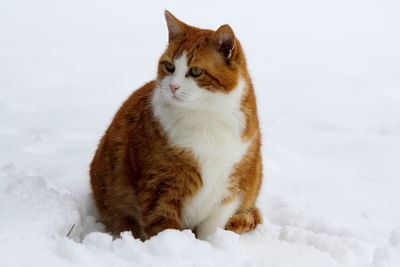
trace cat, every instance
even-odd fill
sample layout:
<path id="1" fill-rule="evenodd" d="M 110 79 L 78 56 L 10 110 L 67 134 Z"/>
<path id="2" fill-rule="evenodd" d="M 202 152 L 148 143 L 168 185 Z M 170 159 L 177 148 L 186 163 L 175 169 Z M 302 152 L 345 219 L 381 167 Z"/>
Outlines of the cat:
<path id="1" fill-rule="evenodd" d="M 199 239 L 205 239 L 219 227 L 239 233 L 252 230 L 262 222 L 262 217 L 255 203 L 260 190 L 262 179 L 261 138 L 254 89 L 247 69 L 245 56 L 241 46 L 229 25 L 223 25 L 215 31 L 196 28 L 183 23 L 169 12 L 165 11 L 169 41 L 168 47 L 159 60 L 157 78 L 134 92 L 122 105 L 100 142 L 90 167 L 91 185 L 95 201 L 103 223 L 111 233 L 117 235 L 123 231 L 131 231 L 134 237 L 145 240 L 166 229 L 191 229 Z"/>

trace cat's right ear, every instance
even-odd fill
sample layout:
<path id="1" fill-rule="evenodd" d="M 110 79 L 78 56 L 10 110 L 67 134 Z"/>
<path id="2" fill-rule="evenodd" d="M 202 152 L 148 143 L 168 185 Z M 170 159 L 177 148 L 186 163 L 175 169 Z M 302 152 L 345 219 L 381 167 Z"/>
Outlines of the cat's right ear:
<path id="1" fill-rule="evenodd" d="M 165 18 L 167 23 L 169 34 L 169 42 L 173 41 L 179 37 L 180 36 L 184 34 L 186 29 L 187 25 L 179 20 L 173 15 L 168 11 L 166 9 L 164 13 L 165 14 Z"/>
<path id="2" fill-rule="evenodd" d="M 225 58 L 227 63 L 231 61 L 234 56 L 236 52 L 236 38 L 234 33 L 232 29 L 229 25 L 225 24 L 218 28 L 214 35 L 214 44 L 216 48 Z"/>

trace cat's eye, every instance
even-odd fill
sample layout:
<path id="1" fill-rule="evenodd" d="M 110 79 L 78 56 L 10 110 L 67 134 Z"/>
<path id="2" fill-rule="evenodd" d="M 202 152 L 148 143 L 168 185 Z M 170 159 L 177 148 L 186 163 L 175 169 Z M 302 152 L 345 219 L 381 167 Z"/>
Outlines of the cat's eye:
<path id="1" fill-rule="evenodd" d="M 173 73 L 175 71 L 175 67 L 173 63 L 167 61 L 166 63 L 165 61 L 165 67 L 168 72 Z"/>
<path id="2" fill-rule="evenodd" d="M 203 75 L 203 69 L 198 67 L 193 67 L 189 69 L 189 75 L 193 77 L 199 77 L 202 73 Z"/>

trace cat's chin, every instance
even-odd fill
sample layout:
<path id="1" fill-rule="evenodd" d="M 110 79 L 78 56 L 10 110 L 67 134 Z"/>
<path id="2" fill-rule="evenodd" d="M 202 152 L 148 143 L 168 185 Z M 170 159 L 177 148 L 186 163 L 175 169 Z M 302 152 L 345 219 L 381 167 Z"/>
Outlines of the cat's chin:
<path id="1" fill-rule="evenodd" d="M 168 103 L 168 104 L 177 106 L 181 107 L 192 108 L 195 106 L 195 102 L 194 104 L 193 101 L 188 100 L 178 97 L 180 96 L 172 95 L 163 95 L 163 100 Z"/>
<path id="2" fill-rule="evenodd" d="M 173 95 L 172 98 L 173 99 L 176 101 L 180 102 L 184 101 L 183 100 L 175 95 Z"/>
<path id="3" fill-rule="evenodd" d="M 168 97 L 168 100 L 167 100 L 170 104 L 182 107 L 189 107 L 187 108 L 194 106 L 192 105 L 194 104 L 189 101 L 184 100 L 174 95 L 175 96 Z"/>

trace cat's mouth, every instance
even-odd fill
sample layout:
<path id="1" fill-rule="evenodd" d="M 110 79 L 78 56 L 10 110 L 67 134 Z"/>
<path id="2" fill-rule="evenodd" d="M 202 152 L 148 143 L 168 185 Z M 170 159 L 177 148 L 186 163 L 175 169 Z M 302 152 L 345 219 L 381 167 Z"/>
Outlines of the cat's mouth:
<path id="1" fill-rule="evenodd" d="M 177 101 L 182 101 L 182 99 L 181 99 L 174 94 L 173 93 L 172 98 Z"/>

